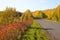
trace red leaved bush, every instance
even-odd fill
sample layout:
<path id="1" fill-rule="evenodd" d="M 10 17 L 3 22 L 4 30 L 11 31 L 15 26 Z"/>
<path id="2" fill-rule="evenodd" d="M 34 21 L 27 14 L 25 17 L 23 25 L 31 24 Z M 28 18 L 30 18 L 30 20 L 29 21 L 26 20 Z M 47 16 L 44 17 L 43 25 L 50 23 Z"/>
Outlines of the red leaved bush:
<path id="1" fill-rule="evenodd" d="M 24 32 L 24 30 L 26 30 L 28 26 L 32 23 L 32 20 L 27 20 L 23 22 L 20 22 L 12 24 L 6 25 L 1 29 L 0 30 L 0 40 L 16 40 L 14 37 L 16 35 L 17 36 L 18 32 L 22 32 Z M 11 38 L 9 39 L 8 37 L 10 36 L 8 35 L 11 35 Z M 17 33 L 17 29 L 18 31 Z M 14 33 L 14 31 L 15 31 L 15 32 Z M 11 32 L 12 32 L 13 33 L 11 33 Z M 7 36 L 7 37 L 6 38 L 6 36 Z M 10 33 L 10 34 L 9 34 L 9 33 Z M 7 39 L 7 38 L 8 38 L 8 39 Z"/>

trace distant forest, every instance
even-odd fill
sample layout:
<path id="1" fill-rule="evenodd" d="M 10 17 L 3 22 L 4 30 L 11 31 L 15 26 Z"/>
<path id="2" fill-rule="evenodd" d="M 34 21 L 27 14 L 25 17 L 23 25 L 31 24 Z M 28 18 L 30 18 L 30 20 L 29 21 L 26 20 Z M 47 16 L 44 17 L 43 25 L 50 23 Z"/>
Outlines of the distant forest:
<path id="1" fill-rule="evenodd" d="M 34 19 L 32 18 L 36 19 L 40 18 L 38 19 L 46 19 L 58 22 L 60 22 L 60 6 L 59 4 L 56 8 L 44 10 L 37 10 L 33 12 L 32 13 L 29 9 L 24 12 L 15 11 L 17 10 L 15 8 L 11 8 L 7 7 L 5 10 L 1 11 L 0 12 L 0 25 L 3 25 L 12 23 L 19 22 L 29 19 Z"/>

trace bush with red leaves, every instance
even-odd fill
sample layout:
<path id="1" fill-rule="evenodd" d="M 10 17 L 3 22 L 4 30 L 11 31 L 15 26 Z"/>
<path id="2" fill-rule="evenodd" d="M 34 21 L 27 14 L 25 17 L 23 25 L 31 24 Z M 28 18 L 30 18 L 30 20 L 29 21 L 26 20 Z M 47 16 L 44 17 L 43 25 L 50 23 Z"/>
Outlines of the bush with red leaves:
<path id="1" fill-rule="evenodd" d="M 3 26 L 4 27 L 0 29 L 0 40 L 18 40 L 21 36 L 21 34 L 25 31 L 23 30 L 27 30 L 28 26 L 30 26 L 32 22 L 32 20 L 27 20 L 23 22 L 20 22 L 16 23 Z"/>

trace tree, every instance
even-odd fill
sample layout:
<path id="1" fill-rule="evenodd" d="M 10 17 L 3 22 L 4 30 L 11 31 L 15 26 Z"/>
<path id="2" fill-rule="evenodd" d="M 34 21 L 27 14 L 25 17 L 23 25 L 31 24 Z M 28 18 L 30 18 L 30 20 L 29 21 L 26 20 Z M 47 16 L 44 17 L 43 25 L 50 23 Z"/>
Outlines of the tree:
<path id="1" fill-rule="evenodd" d="M 22 15 L 21 19 L 23 20 L 21 21 L 30 20 L 32 19 L 32 15 L 30 10 L 26 10 Z"/>
<path id="2" fill-rule="evenodd" d="M 41 11 L 36 11 L 32 13 L 33 17 L 36 18 L 47 18 L 47 16 Z"/>

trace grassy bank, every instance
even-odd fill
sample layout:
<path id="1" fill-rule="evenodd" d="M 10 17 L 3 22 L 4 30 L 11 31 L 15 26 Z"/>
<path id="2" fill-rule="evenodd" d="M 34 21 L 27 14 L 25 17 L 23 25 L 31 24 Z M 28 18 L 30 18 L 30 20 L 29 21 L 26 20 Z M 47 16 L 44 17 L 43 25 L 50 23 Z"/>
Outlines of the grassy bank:
<path id="1" fill-rule="evenodd" d="M 46 34 L 44 30 L 42 28 L 38 23 L 36 20 L 34 20 L 31 26 L 31 27 L 28 28 L 28 30 L 26 30 L 21 40 L 49 40 L 49 38 Z"/>

